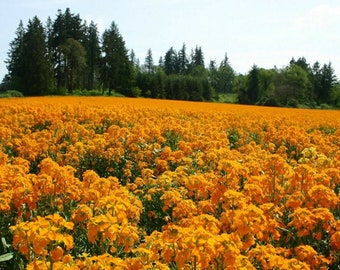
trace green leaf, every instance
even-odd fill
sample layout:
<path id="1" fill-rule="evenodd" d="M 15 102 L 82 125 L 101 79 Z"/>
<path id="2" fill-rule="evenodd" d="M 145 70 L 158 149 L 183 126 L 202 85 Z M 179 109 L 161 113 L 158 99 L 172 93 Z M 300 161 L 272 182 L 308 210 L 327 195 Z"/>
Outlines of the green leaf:
<path id="1" fill-rule="evenodd" d="M 8 261 L 13 258 L 13 253 L 5 253 L 7 254 L 0 255 L 0 262 Z"/>

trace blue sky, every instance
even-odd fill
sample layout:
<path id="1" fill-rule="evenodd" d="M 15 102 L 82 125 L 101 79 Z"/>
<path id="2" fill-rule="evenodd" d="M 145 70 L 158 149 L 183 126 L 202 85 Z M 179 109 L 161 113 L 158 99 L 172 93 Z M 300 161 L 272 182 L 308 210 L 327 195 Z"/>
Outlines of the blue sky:
<path id="1" fill-rule="evenodd" d="M 1 0 L 0 15 L 1 34 L 0 45 L 0 81 L 7 72 L 4 61 L 7 57 L 10 42 L 14 39 L 16 30 L 21 18 L 26 26 L 29 19 L 36 15 L 45 23 L 49 15 L 54 21 L 58 9 L 64 10 L 69 7 L 72 13 L 79 14 L 82 19 L 95 22 L 101 32 L 110 26 L 112 20 L 116 23 L 126 43 L 126 48 L 134 50 L 141 63 L 143 63 L 148 49 L 152 50 L 154 62 L 158 64 L 158 59 L 172 46 L 178 51 L 184 42 L 187 47 L 187 53 L 197 45 L 201 46 L 205 57 L 206 65 L 211 60 L 222 61 L 226 52 L 234 70 L 239 73 L 247 73 L 253 64 L 263 68 L 282 67 L 287 65 L 292 57 L 297 58 L 304 56 L 311 65 L 317 60 L 322 64 L 331 62 L 340 80 L 340 0 L 245 0 L 240 1 L 218 0 L 67 0 Z"/>

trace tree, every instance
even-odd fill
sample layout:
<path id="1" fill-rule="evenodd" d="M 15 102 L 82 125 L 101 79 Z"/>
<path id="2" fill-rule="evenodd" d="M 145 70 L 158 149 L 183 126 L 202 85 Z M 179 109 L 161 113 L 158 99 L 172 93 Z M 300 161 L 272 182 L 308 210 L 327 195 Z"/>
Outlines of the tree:
<path id="1" fill-rule="evenodd" d="M 296 64 L 289 67 L 286 74 L 287 83 L 290 87 L 291 91 L 292 91 L 290 97 L 289 95 L 289 99 L 294 99 L 301 103 L 306 104 L 304 103 L 309 103 L 309 95 L 311 88 L 311 84 L 310 84 L 308 71 L 303 67 L 301 67 L 301 65 Z"/>
<path id="2" fill-rule="evenodd" d="M 177 59 L 177 55 L 175 50 L 174 50 L 172 46 L 166 53 L 164 59 L 164 70 L 167 75 L 176 74 L 178 73 Z"/>
<path id="3" fill-rule="evenodd" d="M 332 92 L 330 97 L 332 104 L 333 105 L 337 107 L 340 107 L 340 82 L 336 82 L 338 83 L 335 83 L 334 88 L 333 86 Z"/>
<path id="4" fill-rule="evenodd" d="M 113 89 L 123 94 L 129 96 L 133 95 L 131 87 L 131 83 L 133 78 L 133 73 L 132 64 L 129 59 L 127 50 L 125 47 L 125 43 L 120 33 L 116 24 L 113 21 L 110 28 L 105 30 L 102 37 L 102 62 L 101 77 L 104 85 L 104 89 L 108 89 L 110 96 Z"/>
<path id="5" fill-rule="evenodd" d="M 135 53 L 133 49 L 130 50 L 129 59 L 133 66 L 137 67 L 138 69 L 139 67 L 139 62 L 138 57 L 137 59 Z"/>
<path id="6" fill-rule="evenodd" d="M 161 55 L 158 62 L 158 65 L 159 67 L 164 69 L 164 63 L 163 58 Z"/>
<path id="7" fill-rule="evenodd" d="M 332 90 L 336 83 L 337 79 L 333 68 L 330 62 L 328 64 L 324 64 L 320 71 L 319 78 L 317 79 L 320 86 L 317 93 L 318 101 L 320 103 L 330 103 L 330 101 Z"/>
<path id="8" fill-rule="evenodd" d="M 224 93 L 229 93 L 233 92 L 233 82 L 235 75 L 235 73 L 229 62 L 229 60 L 227 56 L 227 54 L 226 53 L 224 58 L 221 62 L 218 70 L 216 76 L 217 77 L 215 81 L 216 85 L 214 87 L 217 92 Z"/>
<path id="9" fill-rule="evenodd" d="M 203 53 L 201 47 L 196 46 L 195 50 L 191 52 L 191 68 L 200 67 L 198 66 L 204 67 L 204 58 Z"/>
<path id="10" fill-rule="evenodd" d="M 48 53 L 52 55 L 53 48 L 52 45 L 53 26 L 53 23 L 51 17 L 49 16 L 46 22 L 45 31 L 46 42 L 47 48 Z"/>
<path id="11" fill-rule="evenodd" d="M 100 49 L 98 29 L 96 24 L 92 21 L 91 21 L 89 26 L 87 27 L 86 28 L 86 37 L 85 46 L 86 55 L 87 71 L 86 78 L 87 76 L 86 83 L 86 88 L 89 89 L 93 89 L 97 87 L 95 86 L 98 86 L 99 77 L 100 57 Z"/>
<path id="12" fill-rule="evenodd" d="M 299 66 L 307 72 L 309 73 L 310 71 L 310 66 L 307 61 L 305 57 L 299 57 L 298 60 L 295 60 L 293 57 L 292 60 L 290 62 L 290 66 L 294 66 L 295 65 Z"/>
<path id="13" fill-rule="evenodd" d="M 278 106 L 279 104 L 274 89 L 275 91 L 275 83 L 274 85 L 276 74 L 277 76 L 277 70 L 275 69 L 267 69 L 261 68 L 259 71 L 259 97 L 258 97 L 260 106 L 261 105 L 272 106 Z"/>
<path id="14" fill-rule="evenodd" d="M 70 92 L 77 88 L 81 88 L 81 83 L 83 79 L 82 75 L 84 72 L 86 65 L 86 52 L 83 46 L 79 42 L 72 38 L 69 38 L 65 43 L 59 46 L 60 54 L 63 60 L 64 66 L 65 82 L 65 86 L 68 90 Z"/>
<path id="15" fill-rule="evenodd" d="M 63 14 L 59 8 L 58 12 L 57 17 L 52 25 L 52 32 L 50 36 L 50 40 L 48 42 L 52 55 L 52 59 L 54 67 L 54 75 L 56 79 L 58 89 L 59 88 L 66 88 L 67 73 L 66 75 L 67 68 L 65 68 L 65 59 L 59 46 L 64 46 L 67 40 L 71 38 L 81 43 L 84 42 L 85 37 L 81 20 L 78 13 L 78 15 L 73 15 L 68 7 Z"/>
<path id="16" fill-rule="evenodd" d="M 152 54 L 152 50 L 149 48 L 147 52 L 146 58 L 145 59 L 145 63 L 144 65 L 146 70 L 148 74 L 154 73 L 154 68 L 155 70 Z"/>
<path id="17" fill-rule="evenodd" d="M 16 36 L 14 40 L 10 44 L 10 49 L 8 53 L 8 58 L 5 62 L 7 66 L 8 74 L 6 80 L 9 88 L 15 89 L 19 91 L 23 89 L 23 85 L 22 78 L 24 69 L 22 59 L 23 48 L 24 44 L 24 39 L 25 31 L 22 20 L 19 25 L 16 31 Z"/>
<path id="18" fill-rule="evenodd" d="M 239 102 L 245 104 L 254 104 L 258 101 L 259 95 L 260 80 L 259 79 L 259 68 L 255 65 L 254 64 L 252 68 L 250 71 L 247 76 L 247 80 L 246 87 L 245 89 L 241 89 L 241 91 L 239 94 Z"/>
<path id="19" fill-rule="evenodd" d="M 189 64 L 189 60 L 187 59 L 186 50 L 186 46 L 184 42 L 183 45 L 181 49 L 178 53 L 177 59 L 178 65 L 178 71 L 180 74 L 184 74 L 187 73 L 188 68 Z"/>
<path id="20" fill-rule="evenodd" d="M 312 100 L 312 85 L 310 79 L 309 73 L 304 68 L 297 64 L 291 62 L 291 64 L 283 69 L 274 76 L 274 89 L 272 92 L 278 104 L 285 106 L 297 107 L 299 103 L 300 104 L 310 104 Z"/>
<path id="21" fill-rule="evenodd" d="M 24 35 L 23 40 L 22 59 L 23 67 L 22 76 L 22 80 L 24 87 L 21 89 L 24 95 L 31 96 L 43 95 L 50 94 L 53 86 L 53 78 L 52 67 L 47 54 L 47 46 L 46 46 L 44 29 L 40 21 L 36 16 L 31 20 L 29 20 L 26 33 Z"/>

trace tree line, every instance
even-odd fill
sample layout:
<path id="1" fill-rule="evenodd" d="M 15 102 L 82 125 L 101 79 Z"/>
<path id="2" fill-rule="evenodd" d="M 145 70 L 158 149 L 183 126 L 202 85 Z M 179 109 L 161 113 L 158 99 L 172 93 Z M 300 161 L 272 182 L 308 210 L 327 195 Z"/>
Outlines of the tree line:
<path id="1" fill-rule="evenodd" d="M 155 64 L 151 48 L 147 51 L 143 64 L 136 57 L 133 49 L 128 50 L 115 22 L 100 35 L 96 24 L 92 20 L 89 24 L 67 8 L 64 12 L 59 9 L 54 20 L 49 17 L 44 25 L 37 16 L 29 20 L 25 28 L 21 20 L 16 32 L 16 36 L 11 43 L 6 64 L 8 72 L 1 83 L 1 91 L 15 89 L 27 96 L 56 95 L 71 94 L 79 90 L 86 91 L 96 89 L 97 93 L 111 95 L 113 92 L 132 97 L 141 96 L 145 97 L 201 101 L 208 101 L 217 100 L 221 94 L 232 94 L 236 96 L 239 103 L 275 106 L 296 106 L 303 104 L 312 107 L 324 104 L 335 106 L 340 106 L 340 86 L 331 63 L 321 65 L 318 61 L 311 66 L 303 56 L 297 60 L 292 59 L 286 67 L 280 68 L 266 69 L 258 68 L 255 64 L 246 75 L 236 73 L 229 62 L 227 53 L 219 64 L 213 59 L 206 65 L 202 48 L 198 45 L 188 53 L 185 43 L 178 49 L 171 47 Z"/>

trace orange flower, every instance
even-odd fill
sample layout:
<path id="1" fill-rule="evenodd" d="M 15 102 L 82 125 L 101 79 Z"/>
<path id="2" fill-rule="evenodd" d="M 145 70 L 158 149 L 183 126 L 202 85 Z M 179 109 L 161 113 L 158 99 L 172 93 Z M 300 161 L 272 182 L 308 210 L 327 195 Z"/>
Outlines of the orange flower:
<path id="1" fill-rule="evenodd" d="M 317 222 L 315 218 L 315 216 L 312 212 L 305 208 L 297 208 L 290 216 L 291 220 L 292 219 L 288 226 L 293 227 L 297 230 L 297 233 L 299 237 L 306 236 L 308 236 L 312 231 L 315 227 Z"/>
<path id="2" fill-rule="evenodd" d="M 54 262 L 58 261 L 62 258 L 64 254 L 64 250 L 59 246 L 56 247 L 52 250 L 50 251 L 50 255 L 52 259 Z"/>
<path id="3" fill-rule="evenodd" d="M 339 250 L 340 252 L 340 231 L 335 232 L 331 237 L 330 240 L 330 244 L 333 249 L 334 247 L 334 250 L 338 252 Z"/>

